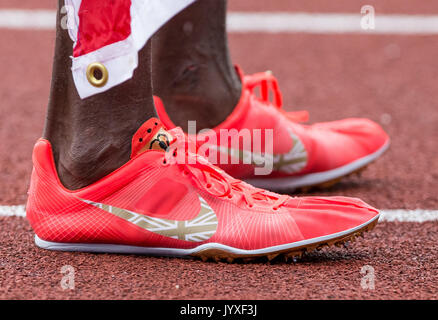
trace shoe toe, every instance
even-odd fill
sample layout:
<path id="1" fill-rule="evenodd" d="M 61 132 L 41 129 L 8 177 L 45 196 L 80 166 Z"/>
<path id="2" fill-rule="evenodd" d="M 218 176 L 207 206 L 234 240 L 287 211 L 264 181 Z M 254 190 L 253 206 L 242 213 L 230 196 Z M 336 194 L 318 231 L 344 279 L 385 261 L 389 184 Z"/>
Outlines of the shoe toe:
<path id="1" fill-rule="evenodd" d="M 311 148 L 312 152 L 312 165 L 310 170 L 316 172 L 320 172 L 338 168 L 375 153 L 385 147 L 389 142 L 389 137 L 381 127 L 376 123 L 367 119 L 352 118 L 336 121 L 316 124 L 309 127 L 307 131 L 312 140 Z"/>
<path id="2" fill-rule="evenodd" d="M 389 137 L 379 124 L 368 119 L 362 118 L 351 118 L 337 121 L 329 122 L 319 128 L 339 134 L 350 140 L 350 143 L 359 147 L 367 154 L 375 152 L 384 146 L 389 141 Z"/>
<path id="3" fill-rule="evenodd" d="M 364 226 L 371 222 L 379 216 L 379 211 L 358 198 L 337 197 L 305 197 L 301 198 L 292 199 L 289 205 L 292 209 L 292 215 L 305 240 L 309 239 L 343 232 Z"/>

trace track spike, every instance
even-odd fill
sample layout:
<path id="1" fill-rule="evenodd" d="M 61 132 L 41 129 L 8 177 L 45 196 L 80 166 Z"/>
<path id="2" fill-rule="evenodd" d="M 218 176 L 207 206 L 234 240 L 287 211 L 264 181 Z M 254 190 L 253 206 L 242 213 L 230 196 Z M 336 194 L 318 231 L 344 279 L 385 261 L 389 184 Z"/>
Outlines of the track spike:
<path id="1" fill-rule="evenodd" d="M 301 258 L 303 254 L 303 251 L 293 251 L 295 252 L 291 252 L 287 254 L 288 257 L 293 259 L 293 260 L 297 258 Z"/>
<path id="2" fill-rule="evenodd" d="M 273 253 L 275 254 L 271 254 L 267 255 L 268 260 L 270 261 L 274 259 L 278 256 L 278 253 Z"/>
<path id="3" fill-rule="evenodd" d="M 201 260 L 204 262 L 206 262 L 208 259 L 208 257 L 206 256 L 201 256 Z"/>
<path id="4" fill-rule="evenodd" d="M 228 263 L 233 263 L 234 259 L 233 257 L 229 257 L 226 259 Z"/>

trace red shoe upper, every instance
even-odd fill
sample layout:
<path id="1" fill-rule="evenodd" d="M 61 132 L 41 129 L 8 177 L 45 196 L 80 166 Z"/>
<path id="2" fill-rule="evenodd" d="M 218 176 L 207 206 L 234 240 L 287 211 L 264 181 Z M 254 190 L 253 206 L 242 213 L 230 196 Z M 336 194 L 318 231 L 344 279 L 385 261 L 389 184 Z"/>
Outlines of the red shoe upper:
<path id="1" fill-rule="evenodd" d="M 222 145 L 222 152 L 227 152 L 227 148 L 223 148 L 225 142 L 221 140 L 220 133 L 221 129 L 235 129 L 239 131 L 247 129 L 253 134 L 254 129 L 273 130 L 273 145 L 263 144 L 259 147 L 253 144 L 248 148 L 240 145 L 240 149 L 254 153 L 267 153 L 266 146 L 272 148 L 274 164 L 273 171 L 268 177 L 275 177 L 294 176 L 326 171 L 338 168 L 374 153 L 389 143 L 389 137 L 380 126 L 371 120 L 354 118 L 309 125 L 301 123 L 307 121 L 308 116 L 307 111 L 287 112 L 282 109 L 282 98 L 276 78 L 269 72 L 246 76 L 237 68 L 242 80 L 242 95 L 238 104 L 233 112 L 226 120 L 207 135 L 198 135 L 198 145 L 209 140 L 208 135 L 216 135 L 215 139 L 219 149 Z M 242 179 L 253 177 L 256 165 L 238 164 L 224 164 L 219 162 L 213 162 L 233 176 Z M 166 127 L 171 128 L 175 127 L 165 110 L 164 106 L 159 98 L 155 96 L 156 111 Z M 255 88 L 260 88 L 261 93 L 260 97 L 254 94 Z M 271 91 L 274 98 L 272 102 L 268 99 Z M 264 136 L 262 132 L 262 142 Z"/>
<path id="2" fill-rule="evenodd" d="M 311 197 L 293 198 L 258 189 L 233 178 L 186 149 L 187 143 L 181 130 L 177 128 L 166 133 L 157 119 L 151 119 L 142 126 L 133 139 L 132 159 L 117 170 L 93 184 L 80 190 L 72 191 L 63 187 L 56 172 L 51 146 L 47 140 L 41 139 L 36 143 L 33 154 L 33 169 L 27 206 L 27 217 L 37 235 L 43 240 L 55 242 L 123 244 L 139 246 L 173 248 L 193 248 L 204 243 L 214 242 L 240 249 L 254 250 L 323 236 L 355 228 L 378 216 L 378 211 L 357 199 L 340 197 L 326 198 Z M 156 145 L 163 141 L 162 147 Z"/>

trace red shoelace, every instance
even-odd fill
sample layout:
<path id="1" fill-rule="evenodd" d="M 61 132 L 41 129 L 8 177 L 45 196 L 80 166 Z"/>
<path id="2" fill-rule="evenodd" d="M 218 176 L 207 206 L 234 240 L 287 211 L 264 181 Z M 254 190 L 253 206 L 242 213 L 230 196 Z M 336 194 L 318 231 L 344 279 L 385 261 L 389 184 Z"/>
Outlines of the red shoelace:
<path id="1" fill-rule="evenodd" d="M 233 198 L 234 194 L 240 194 L 250 209 L 256 205 L 268 206 L 277 211 L 290 197 L 286 195 L 280 195 L 261 189 L 256 188 L 240 180 L 233 178 L 222 170 L 214 166 L 205 158 L 195 153 L 191 152 L 189 144 L 194 142 L 187 139 L 181 128 L 178 127 L 171 130 L 171 133 L 174 138 L 164 156 L 163 165 L 179 165 L 184 175 L 189 175 L 196 180 L 201 187 L 209 193 L 215 196 Z M 201 174 L 202 179 L 200 179 L 199 171 Z"/>
<path id="2" fill-rule="evenodd" d="M 280 110 L 285 114 L 287 118 L 294 122 L 307 122 L 309 119 L 309 115 L 307 111 L 297 111 L 287 112 L 282 109 L 283 101 L 282 94 L 279 88 L 278 81 L 269 70 L 265 72 L 262 72 L 251 75 L 245 75 L 243 78 L 244 86 L 255 96 L 254 88 L 260 87 L 260 91 L 261 95 L 258 99 L 269 105 L 273 105 Z M 274 93 L 273 94 L 273 101 L 270 100 L 270 92 Z"/>

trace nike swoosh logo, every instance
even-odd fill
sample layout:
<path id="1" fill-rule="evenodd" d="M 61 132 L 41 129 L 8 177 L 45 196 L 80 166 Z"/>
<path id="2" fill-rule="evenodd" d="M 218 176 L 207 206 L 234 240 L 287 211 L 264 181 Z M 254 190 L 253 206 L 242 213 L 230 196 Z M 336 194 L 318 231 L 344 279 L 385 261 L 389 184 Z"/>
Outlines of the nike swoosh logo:
<path id="1" fill-rule="evenodd" d="M 193 242 L 201 242 L 210 239 L 216 232 L 218 225 L 218 220 L 215 212 L 202 197 L 198 195 L 200 202 L 200 210 L 197 216 L 193 219 L 184 221 L 163 219 L 161 218 L 151 217 L 131 211 L 108 205 L 83 199 L 79 199 L 86 203 L 94 206 L 133 224 L 143 229 L 166 237 Z"/>
<path id="2" fill-rule="evenodd" d="M 302 142 L 295 134 L 288 130 L 289 135 L 293 141 L 293 146 L 286 154 L 272 155 L 268 158 L 273 158 L 273 169 L 276 171 L 290 174 L 298 172 L 307 166 L 308 158 L 308 154 Z M 213 148 L 234 158 L 238 158 L 242 162 L 251 164 L 259 167 L 264 165 L 265 154 L 261 153 L 257 153 L 245 150 L 234 149 L 220 146 L 212 145 Z"/>

